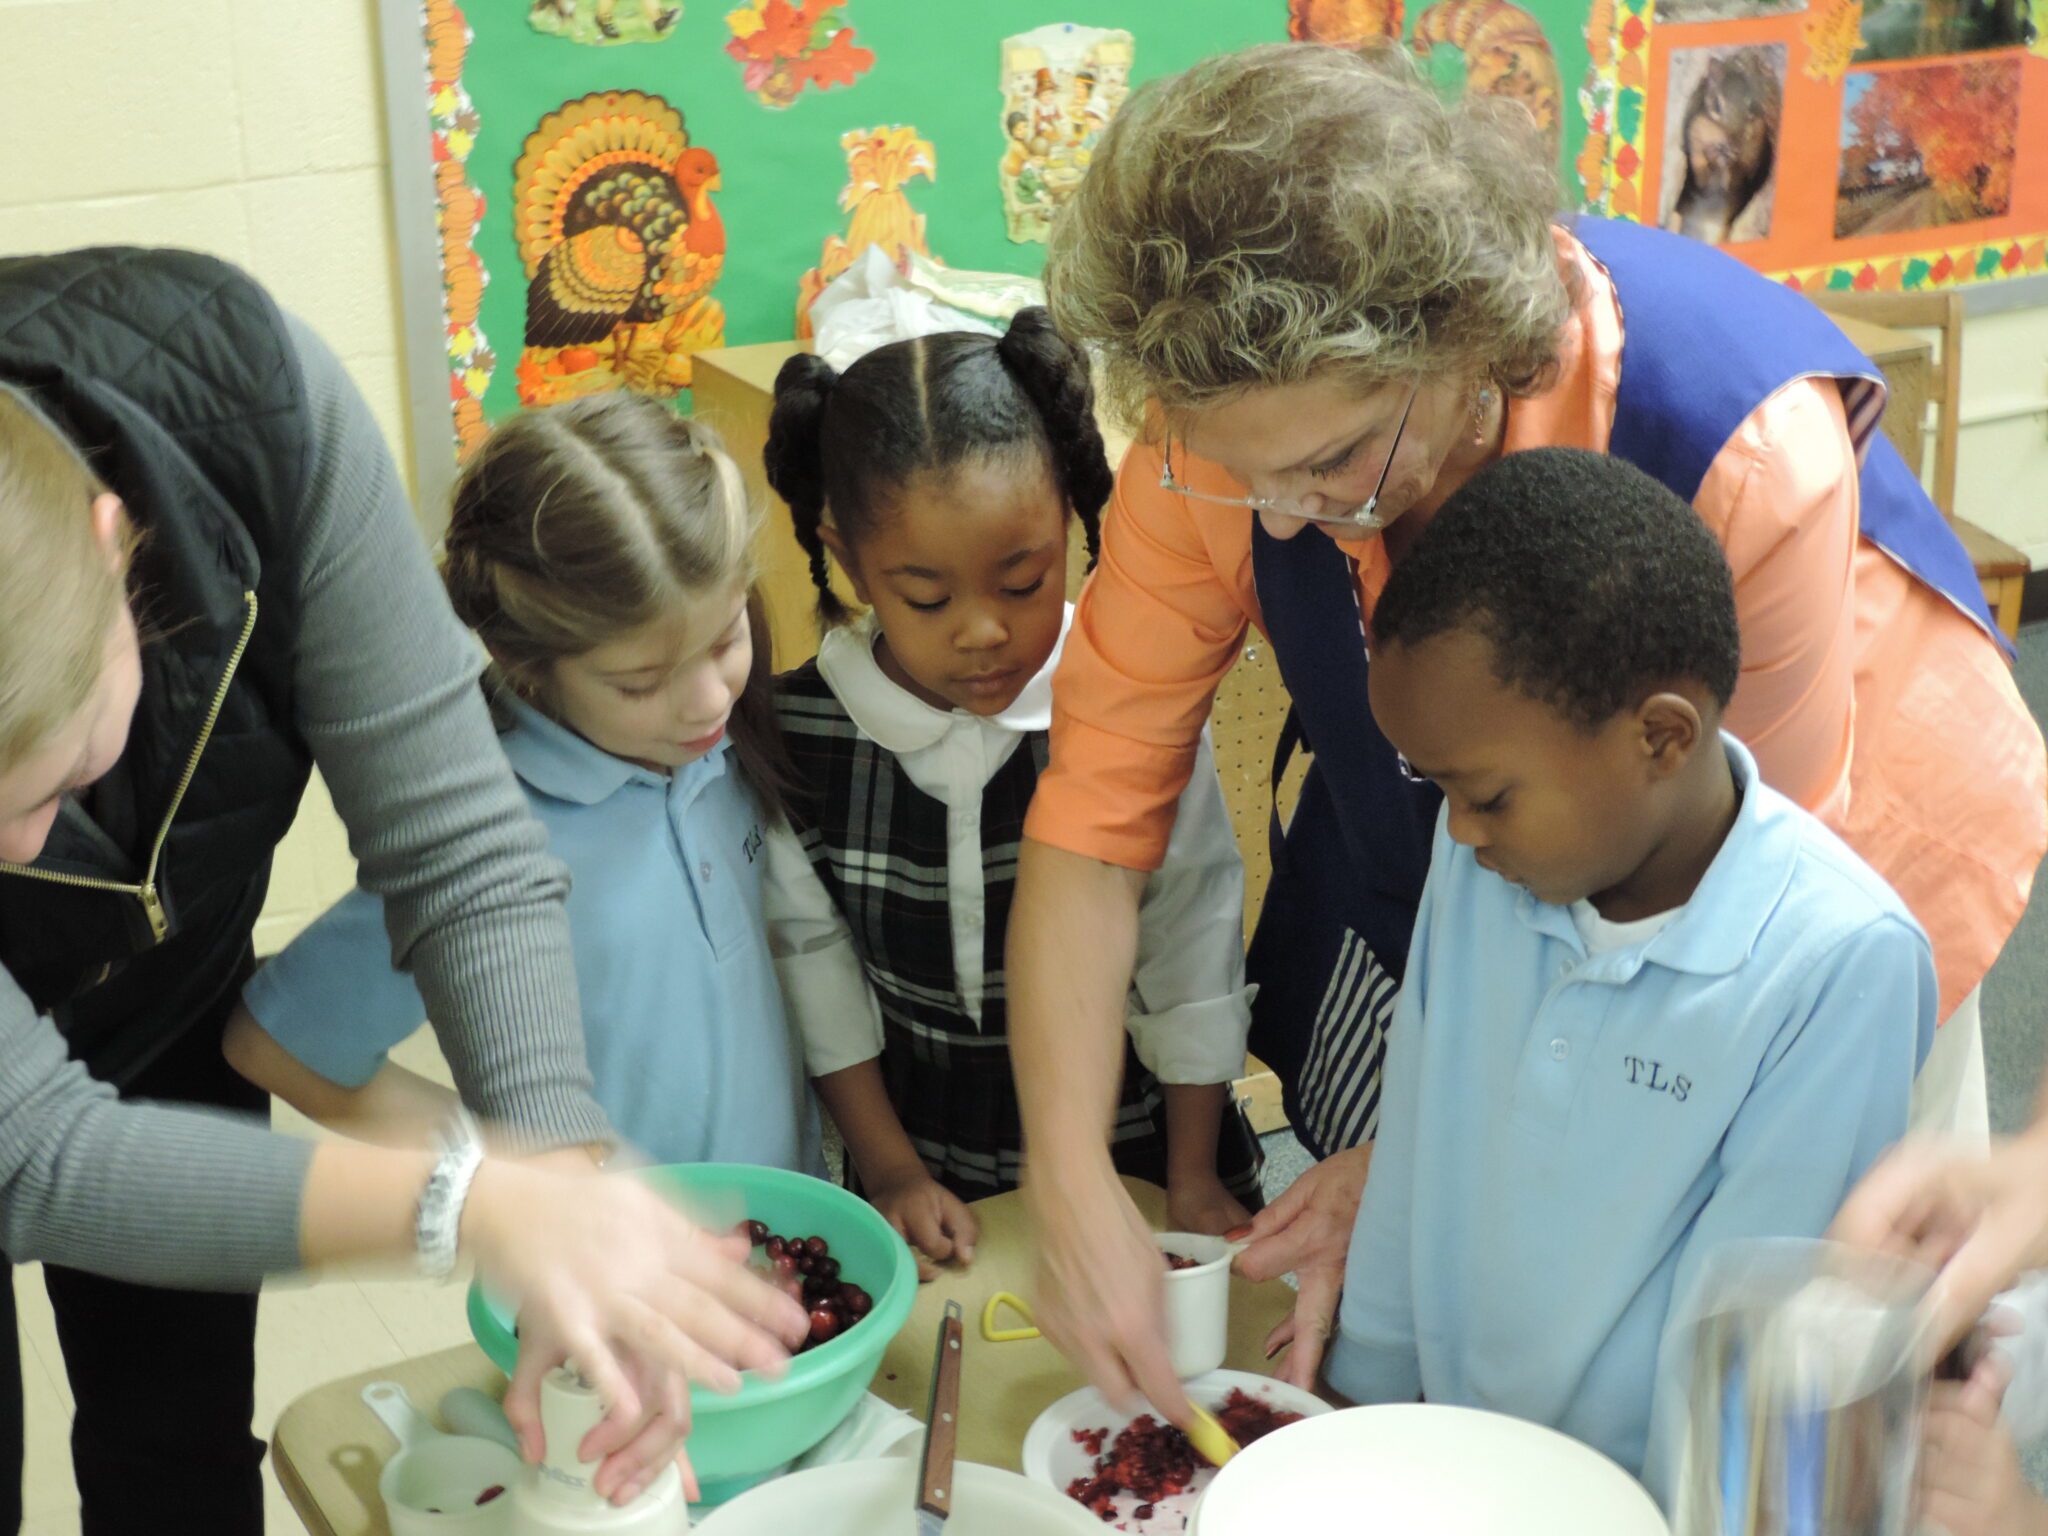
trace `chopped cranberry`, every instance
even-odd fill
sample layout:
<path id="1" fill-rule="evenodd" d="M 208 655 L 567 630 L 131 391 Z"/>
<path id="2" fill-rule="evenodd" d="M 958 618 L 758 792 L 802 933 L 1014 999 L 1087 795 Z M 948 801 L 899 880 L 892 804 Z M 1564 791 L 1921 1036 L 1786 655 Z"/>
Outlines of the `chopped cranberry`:
<path id="1" fill-rule="evenodd" d="M 1189 1270 L 1200 1267 L 1199 1261 L 1183 1255 L 1166 1250 L 1163 1255 L 1170 1270 L 1175 1271 Z"/>
<path id="2" fill-rule="evenodd" d="M 1133 1512 L 1133 1518 L 1141 1522 L 1150 1520 L 1155 1512 L 1155 1506 L 1149 1503 L 1144 1503 L 1137 1506 Z"/>
<path id="3" fill-rule="evenodd" d="M 1073 1438 L 1096 1462 L 1090 1475 L 1073 1480 L 1066 1493 L 1106 1521 L 1115 1520 L 1115 1499 L 1127 1492 L 1141 1501 L 1134 1518 L 1149 1519 L 1154 1504 L 1187 1490 L 1204 1465 L 1181 1430 L 1140 1414 L 1103 1451 L 1107 1428 L 1074 1430 Z M 1235 1388 L 1215 1416 L 1242 1446 L 1303 1417 L 1298 1413 L 1278 1409 Z"/>
<path id="4" fill-rule="evenodd" d="M 474 1501 L 476 1506 L 487 1505 L 502 1496 L 505 1492 L 505 1488 L 501 1485 L 494 1485 L 482 1491 Z"/>

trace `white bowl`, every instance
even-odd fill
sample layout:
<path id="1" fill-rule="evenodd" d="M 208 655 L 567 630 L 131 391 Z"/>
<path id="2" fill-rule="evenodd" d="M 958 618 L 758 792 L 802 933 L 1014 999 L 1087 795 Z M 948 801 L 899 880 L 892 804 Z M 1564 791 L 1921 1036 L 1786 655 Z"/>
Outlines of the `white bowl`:
<path id="1" fill-rule="evenodd" d="M 1096 1459 L 1073 1439 L 1076 1430 L 1107 1429 L 1104 1448 L 1138 1415 L 1117 1412 L 1094 1388 L 1082 1388 L 1055 1402 L 1034 1421 L 1025 1438 L 1021 1460 L 1025 1475 L 1064 1494 L 1074 1479 L 1092 1474 Z M 1214 1411 L 1238 1388 L 1278 1409 L 1316 1417 L 1333 1411 L 1320 1399 L 1279 1381 L 1247 1372 L 1218 1370 L 1185 1383 L 1191 1400 Z M 1094 1520 L 1097 1530 L 1120 1529 L 1134 1536 L 1180 1536 L 1203 1490 L 1215 1475 L 1213 1469 L 1201 1469 L 1188 1491 L 1156 1503 L 1152 1517 L 1140 1522 L 1133 1513 L 1139 1502 L 1129 1495 L 1118 1499 L 1121 1520 L 1113 1527 Z"/>
<path id="2" fill-rule="evenodd" d="M 721 1507 L 697 1528 L 712 1536 L 913 1536 L 918 1461 L 890 1457 L 827 1466 L 789 1475 L 761 1485 Z M 947 1536 L 1100 1536 L 1104 1527 L 1079 1505 L 1016 1474 L 973 1463 L 960 1463 L 955 1467 L 952 1514 L 945 1527 Z"/>
<path id="3" fill-rule="evenodd" d="M 1420 1404 L 1352 1408 L 1289 1426 L 1248 1447 L 1219 1472 L 1204 1494 L 1190 1528 L 1194 1536 L 1271 1536 L 1274 1532 L 1364 1528 L 1388 1532 L 1426 1532 L 1433 1536 L 1669 1536 L 1668 1528 L 1647 1492 L 1615 1463 L 1583 1444 L 1542 1426 L 1479 1410 Z"/>

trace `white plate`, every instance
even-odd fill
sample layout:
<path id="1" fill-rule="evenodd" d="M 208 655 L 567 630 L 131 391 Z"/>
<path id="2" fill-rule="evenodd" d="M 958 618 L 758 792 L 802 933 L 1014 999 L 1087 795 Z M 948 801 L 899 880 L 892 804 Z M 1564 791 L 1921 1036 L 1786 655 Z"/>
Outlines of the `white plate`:
<path id="1" fill-rule="evenodd" d="M 918 1463 L 894 1457 L 839 1464 L 791 1474 L 740 1495 L 701 1523 L 705 1536 L 911 1536 L 918 1528 L 914 1511 Z M 955 1467 L 952 1516 L 946 1523 L 946 1536 L 1099 1536 L 1104 1527 L 1079 1505 L 1012 1472 L 962 1462 Z"/>
<path id="2" fill-rule="evenodd" d="M 1350 1409 L 1289 1426 L 1248 1447 L 1213 1479 L 1191 1529 L 1198 1536 L 1267 1536 L 1276 1532 L 1356 1529 L 1367 1511 L 1372 1530 L 1446 1536 L 1669 1536 L 1667 1527 L 1651 1498 L 1637 1482 L 1605 1456 L 1553 1430 L 1481 1410 L 1405 1403 Z"/>
<path id="3" fill-rule="evenodd" d="M 1026 1476 L 1055 1489 L 1063 1496 L 1074 1479 L 1092 1474 L 1097 1460 L 1072 1438 L 1076 1430 L 1107 1428 L 1104 1449 L 1138 1415 L 1119 1413 L 1093 1388 L 1083 1388 L 1050 1405 L 1033 1423 L 1024 1440 L 1021 1461 Z M 1220 1407 L 1234 1389 L 1241 1389 L 1277 1409 L 1315 1416 L 1332 1411 L 1322 1400 L 1279 1381 L 1251 1373 L 1225 1369 L 1195 1378 L 1184 1384 L 1192 1400 L 1212 1410 Z M 1152 1517 L 1140 1522 L 1131 1516 L 1140 1501 L 1128 1495 L 1118 1498 L 1119 1521 L 1111 1526 L 1097 1521 L 1097 1529 L 1123 1530 L 1129 1536 L 1181 1536 L 1197 1501 L 1215 1474 L 1214 1469 L 1200 1468 L 1189 1490 L 1155 1505 Z"/>

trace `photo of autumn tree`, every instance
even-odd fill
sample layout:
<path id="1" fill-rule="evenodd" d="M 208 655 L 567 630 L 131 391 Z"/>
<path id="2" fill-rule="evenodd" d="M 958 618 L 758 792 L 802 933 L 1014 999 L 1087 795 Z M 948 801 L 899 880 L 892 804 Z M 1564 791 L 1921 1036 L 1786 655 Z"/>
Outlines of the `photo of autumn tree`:
<path id="1" fill-rule="evenodd" d="M 1837 238 L 1897 232 L 2003 216 L 2010 209 L 2019 116 L 2021 61 L 2016 57 L 1850 74 L 1845 85 L 1835 229 Z"/>

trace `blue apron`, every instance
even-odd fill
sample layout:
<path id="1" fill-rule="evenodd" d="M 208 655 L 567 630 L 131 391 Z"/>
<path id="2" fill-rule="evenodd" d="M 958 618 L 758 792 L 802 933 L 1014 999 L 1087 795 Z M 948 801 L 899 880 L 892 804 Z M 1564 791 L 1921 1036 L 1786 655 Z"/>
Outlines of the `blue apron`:
<path id="1" fill-rule="evenodd" d="M 1351 561 L 1331 540 L 1313 531 L 1278 541 L 1254 527 L 1252 568 L 1265 626 L 1293 705 L 1273 765 L 1275 785 L 1298 744 L 1314 755 L 1297 811 L 1284 833 L 1273 819 L 1273 875 L 1248 956 L 1249 978 L 1260 986 L 1253 1008 L 1252 1049 L 1280 1075 L 1290 1123 L 1317 1158 L 1370 1140 L 1376 1125 L 1385 1038 L 1426 874 L 1439 793 L 1413 778 L 1371 718 L 1366 689 L 1369 661 Z M 1939 591 L 2010 655 L 1991 618 L 1969 557 L 1897 452 L 1877 429 L 1886 393 L 1881 374 L 1812 303 L 1709 246 L 1639 225 L 1582 218 L 1572 228 L 1614 281 L 1626 331 L 1610 451 L 1652 474 L 1690 504 L 1722 447 L 1760 403 L 1789 383 L 1811 376 L 1839 381 L 1853 441 L 1860 453 L 1861 534 L 1916 578 Z"/>

